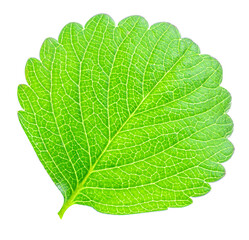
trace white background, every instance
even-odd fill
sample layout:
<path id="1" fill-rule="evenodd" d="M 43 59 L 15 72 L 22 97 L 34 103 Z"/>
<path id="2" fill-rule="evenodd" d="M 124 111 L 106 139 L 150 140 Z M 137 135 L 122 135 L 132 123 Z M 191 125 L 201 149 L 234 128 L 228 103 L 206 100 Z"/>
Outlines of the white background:
<path id="1" fill-rule="evenodd" d="M 138 1 L 134 0 L 110 1 L 99 0 L 75 1 L 54 1 L 50 0 L 34 1 L 15 1 L 8 0 L 0 2 L 0 102 L 1 106 L 0 121 L 0 239 L 6 240 L 69 239 L 134 239 L 205 240 L 232 239 L 249 240 L 249 139 L 249 110 L 248 106 L 249 100 L 249 7 L 247 1 L 211 0 L 207 1 L 195 0 L 164 0 Z M 16 94 L 18 84 L 25 83 L 24 68 L 28 57 L 39 57 L 39 49 L 44 39 L 48 37 L 57 38 L 60 31 L 65 24 L 74 21 L 84 25 L 89 18 L 99 13 L 107 13 L 117 22 L 130 15 L 143 15 L 151 25 L 160 21 L 167 21 L 177 26 L 183 37 L 189 37 L 200 46 L 202 53 L 210 54 L 219 60 L 223 66 L 224 74 L 222 85 L 232 93 L 232 107 L 229 113 L 235 123 L 234 132 L 230 139 L 233 143 L 236 150 L 231 160 L 225 163 L 226 175 L 222 180 L 212 184 L 212 191 L 205 196 L 195 199 L 193 204 L 185 208 L 142 214 L 122 216 L 117 216 L 98 213 L 94 209 L 83 206 L 73 206 L 67 210 L 61 221 L 57 214 L 63 202 L 62 195 L 50 179 L 40 163 L 17 119 L 17 112 L 20 108 Z"/>

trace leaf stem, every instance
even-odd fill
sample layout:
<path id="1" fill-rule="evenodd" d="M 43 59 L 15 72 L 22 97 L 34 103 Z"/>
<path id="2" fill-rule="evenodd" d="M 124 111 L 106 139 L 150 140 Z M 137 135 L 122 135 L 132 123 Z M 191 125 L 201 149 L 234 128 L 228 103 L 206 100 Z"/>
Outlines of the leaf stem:
<path id="1" fill-rule="evenodd" d="M 64 203 L 62 207 L 58 213 L 58 214 L 61 220 L 65 212 L 72 204 L 71 203 L 67 201 L 67 202 Z"/>
<path id="2" fill-rule="evenodd" d="M 63 216 L 65 212 L 68 208 L 74 204 L 74 201 L 79 192 L 83 189 L 84 183 L 85 183 L 89 176 L 92 172 L 94 168 L 97 163 L 97 160 L 94 165 L 90 168 L 87 174 L 83 180 L 76 188 L 69 199 L 65 201 L 62 207 L 58 213 L 59 217 L 62 219 Z M 101 158 L 101 157 L 108 146 L 108 144 L 102 153 L 99 157 L 98 159 Z"/>

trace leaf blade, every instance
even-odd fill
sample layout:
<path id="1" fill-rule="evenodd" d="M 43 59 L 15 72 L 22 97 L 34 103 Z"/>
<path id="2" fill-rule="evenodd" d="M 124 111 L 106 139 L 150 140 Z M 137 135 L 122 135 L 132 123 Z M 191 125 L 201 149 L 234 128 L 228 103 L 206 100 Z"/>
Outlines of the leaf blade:
<path id="1" fill-rule="evenodd" d="M 103 14 L 92 17 L 84 27 L 76 23 L 66 24 L 58 39 L 46 39 L 41 49 L 41 60 L 29 59 L 26 68 L 26 76 L 29 87 L 20 87 L 18 91 L 19 101 L 25 112 L 19 112 L 19 119 L 37 154 L 50 176 L 64 196 L 64 204 L 58 215 L 62 217 L 67 208 L 74 204 L 90 205 L 100 212 L 115 214 L 126 214 L 162 210 L 171 207 L 180 207 L 188 205 L 192 202 L 191 197 L 201 196 L 210 191 L 209 182 L 216 181 L 225 175 L 225 171 L 220 163 L 229 159 L 233 152 L 233 145 L 226 139 L 232 133 L 233 123 L 226 113 L 230 107 L 231 98 L 229 93 L 220 86 L 222 78 L 222 69 L 218 61 L 207 55 L 201 55 L 198 46 L 189 39 L 181 39 L 178 31 L 173 25 L 166 23 L 158 23 L 148 28 L 148 24 L 144 18 L 137 16 L 128 17 L 120 22 L 117 27 L 109 16 Z"/>

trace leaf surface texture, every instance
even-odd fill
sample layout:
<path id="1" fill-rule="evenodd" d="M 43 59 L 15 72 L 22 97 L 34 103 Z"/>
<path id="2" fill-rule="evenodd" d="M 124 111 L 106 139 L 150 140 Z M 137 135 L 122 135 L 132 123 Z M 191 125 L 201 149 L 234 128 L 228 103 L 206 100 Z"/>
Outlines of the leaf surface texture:
<path id="1" fill-rule="evenodd" d="M 90 206 L 103 213 L 118 214 L 128 214 L 161 210 L 171 207 L 182 207 L 191 204 L 192 198 L 203 195 L 210 191 L 209 182 L 214 182 L 223 177 L 225 172 L 221 163 L 229 159 L 233 152 L 233 145 L 226 139 L 232 133 L 233 123 L 226 113 L 230 107 L 231 98 L 229 92 L 220 86 L 222 78 L 222 69 L 218 61 L 207 55 L 201 55 L 198 46 L 189 39 L 181 38 L 177 28 L 168 23 L 157 23 L 149 27 L 147 21 L 139 16 L 132 16 L 123 20 L 116 26 L 113 20 L 107 15 L 101 14 L 90 19 L 84 27 L 77 23 L 71 23 L 65 26 L 61 32 L 58 41 L 52 38 L 46 39 L 41 47 L 40 60 L 32 58 L 28 60 L 25 72 L 28 85 L 20 85 L 18 89 L 19 102 L 24 110 L 18 113 L 21 124 L 44 167 L 64 197 L 64 204 L 58 215 L 62 216 L 67 208 L 74 204 L 80 204 Z"/>

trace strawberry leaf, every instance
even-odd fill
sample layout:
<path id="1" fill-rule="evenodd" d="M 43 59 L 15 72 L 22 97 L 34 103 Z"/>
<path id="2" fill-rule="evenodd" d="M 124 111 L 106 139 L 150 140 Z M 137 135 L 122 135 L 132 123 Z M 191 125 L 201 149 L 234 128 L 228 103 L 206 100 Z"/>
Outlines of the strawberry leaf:
<path id="1" fill-rule="evenodd" d="M 64 197 L 64 203 L 58 215 L 62 217 L 67 208 L 74 204 L 80 204 L 90 206 L 100 212 L 114 214 L 128 214 L 162 210 L 172 207 L 183 207 L 192 203 L 191 197 L 201 196 L 210 191 L 209 182 L 214 182 L 223 177 L 225 172 L 221 163 L 229 159 L 233 152 L 233 146 L 226 138 L 231 134 L 233 126 L 232 120 L 226 113 L 230 106 L 231 98 L 229 92 L 220 86 L 222 78 L 222 69 L 218 61 L 207 55 L 201 55 L 198 46 L 189 39 L 181 38 L 177 28 L 168 23 L 158 23 L 149 27 L 145 19 L 139 16 L 132 16 L 120 21 L 117 27 L 108 15 L 101 14 L 90 19 L 84 27 L 77 23 L 71 23 L 65 26 L 61 32 L 58 41 L 51 38 L 45 39 L 40 52 L 40 60 L 32 58 L 28 60 L 26 67 L 26 77 L 28 85 L 20 85 L 18 89 L 19 102 L 24 110 L 18 113 L 20 122 L 42 164 Z"/>

